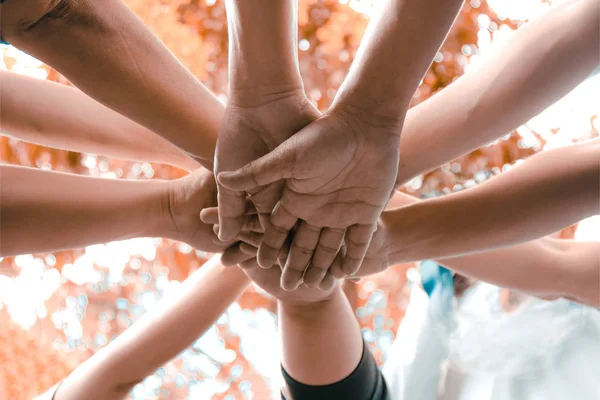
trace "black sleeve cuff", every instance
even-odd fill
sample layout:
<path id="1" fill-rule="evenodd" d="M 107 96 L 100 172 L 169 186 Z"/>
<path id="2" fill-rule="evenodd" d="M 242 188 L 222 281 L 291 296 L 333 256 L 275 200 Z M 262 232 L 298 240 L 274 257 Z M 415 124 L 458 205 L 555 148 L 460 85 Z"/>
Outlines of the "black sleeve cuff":
<path id="1" fill-rule="evenodd" d="M 323 386 L 314 386 L 306 385 L 297 381 L 288 374 L 282 366 L 281 370 L 289 392 L 293 400 L 301 400 L 305 399 L 316 400 L 334 400 L 338 399 L 343 400 L 347 399 L 358 400 L 384 400 L 388 399 L 388 393 L 384 378 L 366 344 L 363 344 L 363 352 L 362 357 L 357 367 L 349 376 L 338 382 Z M 282 399 L 285 399 L 282 394 Z"/>

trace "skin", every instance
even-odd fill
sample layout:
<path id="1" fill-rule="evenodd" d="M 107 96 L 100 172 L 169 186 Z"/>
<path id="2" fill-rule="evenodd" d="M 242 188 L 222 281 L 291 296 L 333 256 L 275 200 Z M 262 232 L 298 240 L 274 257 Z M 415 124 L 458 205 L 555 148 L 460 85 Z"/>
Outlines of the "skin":
<path id="1" fill-rule="evenodd" d="M 510 246 L 550 234 L 591 216 L 600 214 L 600 138 L 566 147 L 542 152 L 506 172 L 468 190 L 402 207 L 394 211 L 394 226 L 402 235 L 403 246 L 394 256 L 399 260 L 451 257 Z"/>
<path id="2" fill-rule="evenodd" d="M 513 37 L 483 61 L 478 68 L 471 69 L 456 81 L 429 99 L 409 110 L 402 133 L 400 145 L 402 155 L 396 185 L 400 186 L 416 176 L 434 169 L 495 140 L 514 130 L 525 123 L 572 90 L 586 78 L 600 65 L 600 2 L 596 0 L 575 0 L 556 6 L 539 18 L 525 24 L 515 32 Z M 527 58 L 527 63 L 519 62 Z"/>
<path id="3" fill-rule="evenodd" d="M 384 212 L 378 222 L 378 227 L 360 269 L 353 277 L 363 277 L 381 272 L 393 265 L 425 259 L 434 259 L 442 265 L 466 276 L 529 294 L 537 297 L 548 298 L 566 297 L 580 303 L 600 308 L 600 244 L 592 242 L 577 242 L 546 237 L 496 250 L 450 258 L 429 257 L 436 249 L 416 249 L 406 244 L 409 231 L 404 230 L 404 215 L 401 210 L 426 202 L 398 192 L 391 201 L 395 207 Z M 206 223 L 217 222 L 216 209 L 203 210 L 201 216 Z M 347 277 L 342 268 L 340 262 L 334 262 L 330 273 L 337 278 Z M 224 258 L 228 263 L 236 263 L 236 247 L 225 251 Z M 252 239 L 246 238 L 254 248 L 260 244 L 261 236 L 258 232 Z M 322 282 L 322 288 L 329 289 L 331 280 Z M 251 247 L 244 247 L 247 254 L 251 254 Z"/>
<path id="4" fill-rule="evenodd" d="M 258 255 L 258 263 L 267 269 L 274 263 L 289 231 L 300 221 L 282 276 L 282 287 L 288 290 L 297 288 L 305 272 L 316 275 L 315 280 L 323 279 L 345 237 L 347 248 L 343 268 L 348 273 L 356 272 L 368 247 L 376 222 L 392 192 L 398 170 L 400 134 L 410 99 L 439 46 L 445 37 L 462 3 L 458 0 L 446 1 L 433 0 L 429 1 L 390 0 L 385 3 L 377 17 L 372 19 L 355 60 L 330 110 L 265 156 L 259 158 L 234 172 L 219 172 L 218 179 L 220 185 L 228 190 L 229 197 L 219 199 L 221 214 L 220 239 L 231 238 L 243 221 L 244 213 L 243 202 L 245 193 L 254 193 L 262 187 L 286 179 L 286 184 L 280 199 L 272 212 Z M 388 56 L 392 52 L 398 56 L 393 60 Z M 427 19 L 429 24 L 414 23 Z M 232 206 L 234 197 L 239 206 Z M 403 60 L 401 66 L 396 62 L 398 58 Z M 277 21 L 273 20 L 271 25 L 277 26 Z"/>
<path id="5" fill-rule="evenodd" d="M 158 236 L 185 242 L 198 249 L 209 252 L 221 251 L 231 244 L 218 241 L 212 230 L 212 226 L 202 223 L 199 218 L 200 209 L 216 205 L 216 187 L 212 173 L 202 168 L 183 178 L 172 181 L 148 180 L 149 181 L 105 179 L 20 167 L 0 165 L 1 189 L 0 217 L 2 221 L 0 229 L 0 256 L 48 252 L 137 237 Z"/>
<path id="6" fill-rule="evenodd" d="M 144 315 L 123 333 L 79 366 L 64 380 L 55 396 L 55 400 L 73 400 L 85 398 L 91 400 L 109 400 L 125 399 L 134 386 L 195 342 L 248 286 L 249 281 L 241 270 L 236 268 L 226 268 L 219 263 L 218 256 L 215 256 L 181 284 L 176 293 L 162 300 L 152 312 Z"/>
<path id="7" fill-rule="evenodd" d="M 204 166 L 212 170 L 216 134 L 224 108 L 213 94 L 202 85 L 169 51 L 120 0 L 108 0 L 100 2 L 92 0 L 10 0 L 1 5 L 3 38 L 15 46 L 58 70 L 82 91 L 106 106 L 151 130 L 196 159 Z"/>
<path id="8" fill-rule="evenodd" d="M 8 71 L 0 71 L 0 96 L 2 100 L 0 115 L 2 133 L 22 140 L 55 148 L 85 153 L 101 154 L 121 159 L 169 164 L 189 171 L 197 169 L 200 165 L 153 132 L 109 109 L 72 87 L 44 80 L 36 79 Z"/>
<path id="9" fill-rule="evenodd" d="M 282 351 L 282 365 L 291 377 L 305 384 L 318 386 L 338 382 L 352 373 L 361 359 L 363 347 L 362 334 L 352 308 L 344 294 L 338 281 L 328 290 L 311 289 L 303 286 L 292 292 L 283 290 L 279 285 L 282 271 L 278 266 L 265 270 L 259 267 L 256 258 L 240 263 L 247 276 L 257 285 L 278 300 L 279 323 Z M 256 250 L 252 251 L 249 247 L 244 250 L 254 257 Z M 332 330 L 336 330 L 336 335 L 331 335 Z"/>

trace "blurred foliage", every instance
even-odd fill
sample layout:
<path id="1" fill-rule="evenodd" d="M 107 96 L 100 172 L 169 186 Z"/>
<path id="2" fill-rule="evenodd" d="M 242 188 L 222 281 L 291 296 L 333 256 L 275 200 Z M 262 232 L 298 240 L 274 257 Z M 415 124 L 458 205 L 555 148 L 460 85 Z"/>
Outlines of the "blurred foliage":
<path id="1" fill-rule="evenodd" d="M 135 304 L 140 293 L 158 290 L 156 282 L 162 276 L 181 281 L 204 263 L 205 256 L 175 242 L 157 239 L 152 242 L 157 252 L 153 258 L 130 252 L 124 266 L 123 279 L 100 289 L 90 284 L 78 285 L 62 277 L 58 288 L 45 302 L 46 311 L 28 331 L 11 322 L 5 309 L 0 313 L 0 399 L 21 400 L 43 391 L 68 374 L 73 367 L 90 356 L 103 343 L 94 339 L 100 335 L 109 339 L 122 332 L 132 322 L 130 316 L 119 311 L 116 305 L 120 298 Z M 126 0 L 127 4 L 194 74 L 224 99 L 227 92 L 227 31 L 224 0 Z M 299 0 L 300 67 L 308 96 L 323 110 L 330 104 L 352 61 L 368 21 L 359 11 L 366 1 Z M 503 25 L 514 30 L 520 22 L 499 18 L 484 1 L 473 0 L 466 3 L 456 23 L 413 99 L 413 105 L 422 102 L 463 74 L 471 54 L 477 54 L 478 33 L 483 29 L 493 33 Z M 347 283 L 345 289 L 355 308 L 365 332 L 372 337 L 382 336 L 386 341 L 372 340 L 373 347 L 380 360 L 391 337 L 401 320 L 407 300 L 407 271 L 413 265 L 404 265 L 355 284 Z M 533 154 L 536 149 L 522 145 L 520 136 L 514 131 L 502 140 L 476 151 L 425 175 L 418 183 L 412 183 L 406 190 L 417 195 L 448 192 L 462 188 L 500 172 L 505 165 Z M 13 164 L 95 175 L 114 173 L 115 177 L 146 179 L 139 164 L 45 148 L 0 136 L 0 160 Z M 254 398 L 267 399 L 269 390 L 266 382 L 240 350 L 240 335 L 229 333 L 225 324 L 217 328 L 227 348 L 237 351 L 235 363 L 219 365 L 217 379 L 227 380 L 235 366 L 243 367 L 235 382 L 250 381 Z M 68 302 L 85 297 L 85 306 L 75 307 L 81 313 L 82 340 L 74 342 L 68 338 L 68 327 L 53 320 L 52 315 L 73 306 Z M 51 254 L 36 255 L 28 261 L 42 262 L 46 269 L 61 270 L 77 262 L 86 253 L 81 249 Z M 275 312 L 274 301 L 251 287 L 237 302 L 243 310 L 265 309 Z M 160 395 L 183 399 L 188 389 L 177 384 L 175 379 L 163 379 Z M 19 276 L 20 267 L 13 257 L 0 260 L 0 275 L 11 278 Z M 217 399 L 248 398 L 246 386 L 231 383 Z M 202 374 L 185 371 L 180 358 L 166 368 L 171 376 L 182 373 L 186 378 L 200 381 L 205 378 Z M 173 179 L 183 172 L 166 166 L 151 165 L 155 178 Z M 49 67 L 43 66 L 51 80 L 68 84 L 65 78 Z M 18 63 L 18 59 L 4 52 L 3 61 L 9 69 Z M 489 27 L 479 26 L 479 15 L 488 15 Z"/>

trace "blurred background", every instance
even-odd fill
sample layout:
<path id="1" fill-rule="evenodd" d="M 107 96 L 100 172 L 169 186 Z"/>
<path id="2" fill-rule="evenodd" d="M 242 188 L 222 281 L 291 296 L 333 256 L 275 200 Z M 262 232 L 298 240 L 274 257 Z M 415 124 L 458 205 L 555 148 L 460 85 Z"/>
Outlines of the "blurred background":
<path id="1" fill-rule="evenodd" d="M 51 254 L 25 255 L 0 259 L 0 399 L 25 400 L 45 391 L 131 324 L 194 271 L 201 267 L 209 256 L 186 245 L 163 239 L 140 238 Z M 134 388 L 132 399 L 268 399 L 279 390 L 279 363 L 274 300 L 252 286 L 196 344 Z M 503 172 L 519 161 L 545 148 L 561 146 L 598 135 L 600 128 L 600 75 L 595 75 L 549 109 L 500 140 L 410 182 L 402 190 L 421 197 L 436 196 L 467 188 Z M 350 65 L 377 0 L 299 0 L 299 48 L 300 66 L 308 97 L 323 111 L 330 104 Z M 194 74 L 226 102 L 227 84 L 227 31 L 224 0 L 124 0 L 128 5 Z M 552 2 L 537 0 L 467 0 L 454 28 L 414 96 L 413 105 L 432 96 L 470 68 L 476 68 L 482 56 L 492 52 L 523 23 L 545 12 Z M 412 286 L 420 281 L 418 270 L 412 265 L 402 265 L 345 288 L 362 326 L 364 337 L 380 362 L 384 362 L 404 313 Z M 93 155 L 53 150 L 0 136 L 0 162 L 109 178 L 172 179 L 185 173 L 167 166 L 126 162 Z M 10 46 L 0 45 L 0 68 L 68 84 L 65 78 L 49 67 Z M 562 236 L 597 240 L 600 224 L 596 218 L 562 231 Z"/>

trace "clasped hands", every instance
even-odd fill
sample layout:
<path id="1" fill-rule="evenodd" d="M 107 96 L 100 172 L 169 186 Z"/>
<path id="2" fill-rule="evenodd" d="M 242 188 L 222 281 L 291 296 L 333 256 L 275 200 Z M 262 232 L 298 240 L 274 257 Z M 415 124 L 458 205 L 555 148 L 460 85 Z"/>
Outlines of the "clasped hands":
<path id="1" fill-rule="evenodd" d="M 402 119 L 380 118 L 372 109 L 338 101 L 323 115 L 308 101 L 301 87 L 255 98 L 236 96 L 227 106 L 217 141 L 215 171 L 218 190 L 218 209 L 207 209 L 202 212 L 203 223 L 217 223 L 215 231 L 222 242 L 239 241 L 224 253 L 222 260 L 225 264 L 239 264 L 243 267 L 261 267 L 266 270 L 279 263 L 281 270 L 281 287 L 288 291 L 296 290 L 300 284 L 328 290 L 335 284 L 334 276 L 339 278 L 356 274 L 369 251 L 367 261 L 377 264 L 372 253 L 382 246 L 385 234 L 380 232 L 373 247 L 369 249 L 374 232 L 378 231 L 378 220 L 393 192 L 399 163 L 399 143 Z"/>

